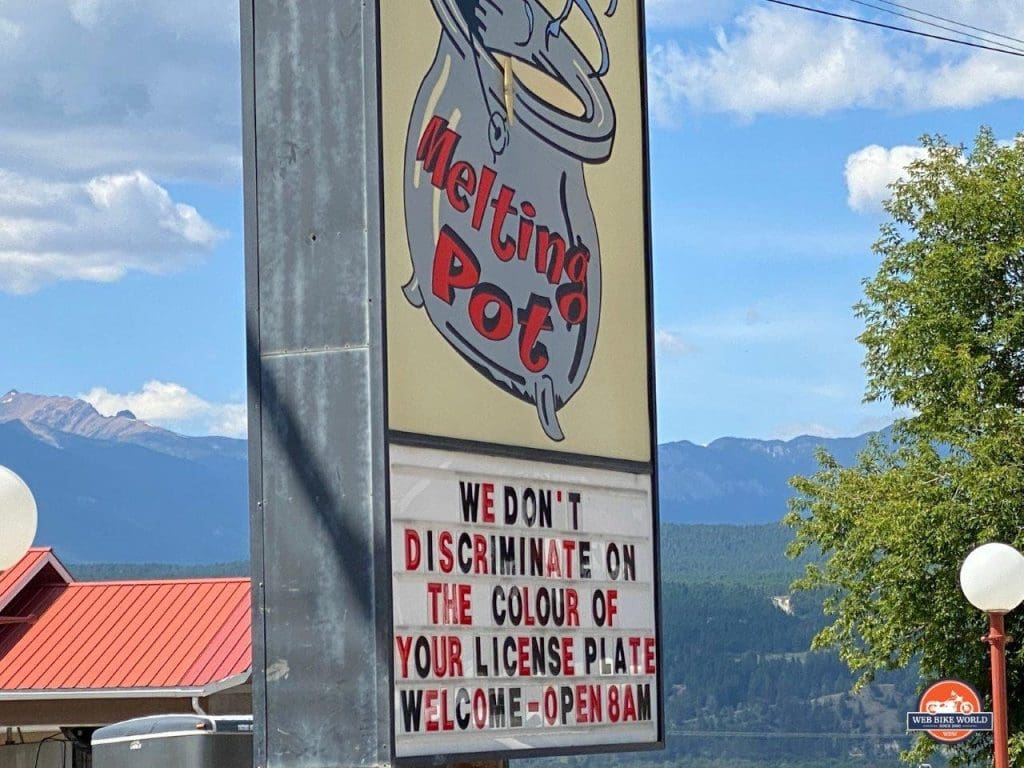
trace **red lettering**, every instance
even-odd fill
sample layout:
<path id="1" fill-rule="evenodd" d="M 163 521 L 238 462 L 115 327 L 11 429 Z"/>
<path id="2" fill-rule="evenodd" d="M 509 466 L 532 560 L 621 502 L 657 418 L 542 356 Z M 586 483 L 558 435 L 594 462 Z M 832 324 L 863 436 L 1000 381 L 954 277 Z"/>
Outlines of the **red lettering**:
<path id="1" fill-rule="evenodd" d="M 557 694 L 554 688 L 549 686 L 544 689 L 543 696 L 543 707 L 545 719 L 548 725 L 555 725 L 558 720 L 558 703 Z"/>
<path id="2" fill-rule="evenodd" d="M 547 274 L 548 280 L 552 285 L 557 285 L 560 281 L 566 254 L 566 242 L 559 233 L 552 233 L 546 226 L 537 226 L 536 231 L 535 262 L 535 268 L 538 273 Z"/>
<path id="3" fill-rule="evenodd" d="M 453 165 L 447 176 L 447 181 L 445 186 L 448 200 L 452 207 L 459 212 L 466 212 L 470 205 L 469 199 L 475 191 L 477 180 L 475 171 L 471 165 L 464 161 L 459 161 Z"/>
<path id="4" fill-rule="evenodd" d="M 530 241 L 532 237 L 534 224 L 531 218 L 536 216 L 536 210 L 533 204 L 528 201 L 521 202 L 521 211 L 522 215 L 519 222 L 518 239 L 518 248 L 517 255 L 519 260 L 525 261 L 527 257 Z"/>
<path id="5" fill-rule="evenodd" d="M 553 540 L 549 540 L 548 545 L 548 551 L 545 575 L 548 577 L 561 577 L 562 574 L 557 541 Z"/>
<path id="6" fill-rule="evenodd" d="M 575 552 L 576 544 L 575 540 L 567 539 L 562 541 L 562 545 L 564 552 L 566 574 L 565 572 L 565 577 L 569 579 L 573 578 L 572 561 L 573 563 L 572 554 Z"/>
<path id="7" fill-rule="evenodd" d="M 444 573 L 451 573 L 454 568 L 454 555 L 452 550 L 453 538 L 453 534 L 449 531 L 445 530 L 440 532 L 438 537 L 439 563 L 440 570 Z"/>
<path id="8" fill-rule="evenodd" d="M 567 587 L 565 596 L 566 602 L 566 626 L 579 626 L 579 602 L 577 590 Z"/>
<path id="9" fill-rule="evenodd" d="M 493 491 L 494 487 L 493 483 L 483 483 L 481 486 L 483 493 L 483 502 L 482 521 L 486 523 L 495 523 Z"/>
<path id="10" fill-rule="evenodd" d="M 639 674 L 640 668 L 640 651 L 641 637 L 631 636 L 626 639 L 630 648 L 631 663 L 629 672 L 632 674 Z"/>
<path id="11" fill-rule="evenodd" d="M 556 303 L 561 317 L 570 325 L 579 325 L 587 318 L 588 302 L 586 287 L 584 283 L 574 282 L 559 286 L 556 290 Z"/>
<path id="12" fill-rule="evenodd" d="M 520 324 L 519 341 L 519 350 L 520 360 L 527 369 L 534 373 L 539 373 L 547 367 L 549 360 L 547 346 L 538 340 L 542 331 L 554 329 L 550 315 L 551 305 L 549 300 L 536 294 L 531 294 L 527 308 L 518 311 L 518 320 Z"/>
<path id="13" fill-rule="evenodd" d="M 637 718 L 633 688 L 630 684 L 623 687 L 623 709 L 622 718 L 623 722 L 636 721 Z"/>
<path id="14" fill-rule="evenodd" d="M 591 723 L 589 714 L 588 701 L 585 696 L 586 685 L 578 685 L 575 687 L 576 719 L 578 724 L 586 724 Z"/>
<path id="15" fill-rule="evenodd" d="M 487 542 L 485 536 L 481 534 L 473 534 L 473 572 L 477 574 L 488 574 L 487 553 Z"/>
<path id="16" fill-rule="evenodd" d="M 424 693 L 424 716 L 427 731 L 435 731 L 442 730 L 449 731 L 454 730 L 454 722 L 448 712 L 448 699 L 447 690 L 428 689 Z"/>
<path id="17" fill-rule="evenodd" d="M 431 622 L 435 624 L 445 624 L 468 625 L 472 624 L 471 607 L 470 603 L 471 585 L 467 584 L 453 584 L 434 582 L 429 582 L 426 587 L 429 598 Z"/>
<path id="18" fill-rule="evenodd" d="M 489 283 L 481 283 L 475 287 L 471 296 L 468 309 L 471 322 L 478 333 L 489 340 L 498 341 L 505 339 L 511 334 L 514 323 L 511 300 L 506 292 L 496 285 Z"/>
<path id="19" fill-rule="evenodd" d="M 449 636 L 447 639 L 449 644 L 448 651 L 448 657 L 449 661 L 448 670 L 449 677 L 461 677 L 464 673 L 462 659 L 462 651 L 461 638 L 454 636 Z"/>
<path id="20" fill-rule="evenodd" d="M 613 620 L 618 611 L 617 606 L 617 589 L 609 589 L 607 592 L 607 626 L 610 627 L 614 624 Z"/>
<path id="21" fill-rule="evenodd" d="M 435 250 L 432 275 L 432 290 L 435 296 L 451 305 L 454 300 L 454 289 L 464 289 L 473 287 L 478 281 L 480 276 L 480 264 L 469 247 L 448 224 L 441 228 Z"/>
<path id="22" fill-rule="evenodd" d="M 503 184 L 498 194 L 491 204 L 495 211 L 491 229 L 491 241 L 493 252 L 498 259 L 506 262 L 512 259 L 515 254 L 516 246 L 515 240 L 510 237 L 502 237 L 505 220 L 509 214 L 514 215 L 519 212 L 512 204 L 516 192 Z"/>
<path id="23" fill-rule="evenodd" d="M 473 694 L 473 713 L 474 725 L 479 729 L 485 728 L 487 724 L 488 708 L 488 704 L 486 692 L 480 688 L 476 688 Z"/>
<path id="24" fill-rule="evenodd" d="M 530 646 L 530 638 L 526 636 L 520 636 L 516 638 L 517 644 L 517 650 L 518 672 L 519 676 L 528 677 L 532 674 L 529 660 Z"/>
<path id="25" fill-rule="evenodd" d="M 416 160 L 422 162 L 423 170 L 432 174 L 431 183 L 439 189 L 443 187 L 455 149 L 461 138 L 456 132 L 448 128 L 448 122 L 438 116 L 432 117 L 422 135 L 417 148 Z"/>
<path id="26" fill-rule="evenodd" d="M 477 191 L 472 219 L 472 227 L 477 230 L 481 229 L 485 212 L 487 208 L 487 202 L 490 196 L 491 190 L 498 174 L 491 167 L 484 166 L 481 170 L 479 183 Z"/>
<path id="27" fill-rule="evenodd" d="M 652 675 L 656 673 L 655 659 L 656 649 L 655 637 L 644 637 L 644 670 L 645 674 Z"/>
<path id="28" fill-rule="evenodd" d="M 573 638 L 564 636 L 560 638 L 562 665 L 562 674 L 569 676 L 575 674 L 574 661 L 574 651 Z"/>
<path id="29" fill-rule="evenodd" d="M 406 637 L 396 635 L 395 639 L 398 651 L 401 670 L 400 676 L 407 679 L 409 675 L 408 664 L 412 643 L 412 636 Z"/>
<path id="30" fill-rule="evenodd" d="M 406 528 L 405 531 L 405 567 L 407 571 L 414 571 L 418 569 L 421 561 L 421 545 L 418 533 L 414 530 Z"/>
<path id="31" fill-rule="evenodd" d="M 424 719 L 426 722 L 426 731 L 439 731 L 439 719 L 438 702 L 439 692 L 435 689 L 429 689 L 424 692 Z"/>

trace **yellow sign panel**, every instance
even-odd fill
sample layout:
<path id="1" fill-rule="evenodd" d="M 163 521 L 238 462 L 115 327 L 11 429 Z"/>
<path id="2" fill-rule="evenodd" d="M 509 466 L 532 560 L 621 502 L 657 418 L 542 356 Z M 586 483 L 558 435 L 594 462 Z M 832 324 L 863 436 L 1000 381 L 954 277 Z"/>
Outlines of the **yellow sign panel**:
<path id="1" fill-rule="evenodd" d="M 638 3 L 613 0 L 607 8 L 586 0 L 393 0 L 381 3 L 381 35 L 389 422 L 391 432 L 545 450 L 639 462 L 651 462 L 646 213 L 640 46 L 641 21 Z"/>

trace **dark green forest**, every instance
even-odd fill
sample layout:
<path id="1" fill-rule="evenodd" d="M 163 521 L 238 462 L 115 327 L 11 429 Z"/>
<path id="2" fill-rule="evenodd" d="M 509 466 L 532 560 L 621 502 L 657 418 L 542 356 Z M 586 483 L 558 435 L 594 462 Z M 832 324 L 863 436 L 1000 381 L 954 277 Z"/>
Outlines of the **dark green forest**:
<path id="1" fill-rule="evenodd" d="M 810 640 L 825 619 L 813 597 L 803 594 L 786 602 L 787 586 L 803 568 L 782 555 L 791 533 L 779 526 L 665 525 L 661 529 L 663 670 L 665 689 L 666 750 L 647 753 L 596 755 L 526 761 L 533 766 L 687 766 L 693 768 L 841 768 L 902 765 L 897 754 L 911 743 L 904 729 L 906 712 L 915 708 L 918 680 L 913 670 L 882 677 L 857 696 L 850 694 L 853 678 L 834 654 L 809 652 Z M 227 563 L 213 566 L 95 565 L 71 567 L 77 579 L 102 579 L 245 575 L 247 563 Z"/>

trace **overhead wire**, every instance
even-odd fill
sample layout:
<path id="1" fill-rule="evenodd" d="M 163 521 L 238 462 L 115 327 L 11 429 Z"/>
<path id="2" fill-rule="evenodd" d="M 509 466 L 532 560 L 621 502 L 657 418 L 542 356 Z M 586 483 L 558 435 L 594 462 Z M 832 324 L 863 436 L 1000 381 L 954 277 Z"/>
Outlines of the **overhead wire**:
<path id="1" fill-rule="evenodd" d="M 980 44 L 961 39 L 947 37 L 909 28 L 896 26 L 845 14 L 838 13 L 783 0 L 764 0 L 767 2 L 823 15 L 847 20 L 894 31 L 902 32 L 923 37 L 962 45 L 978 49 L 988 50 L 1018 57 L 1024 57 L 1024 52 L 1008 48 Z"/>
<path id="2" fill-rule="evenodd" d="M 886 8 L 863 0 L 847 0 L 853 3 L 906 19 L 931 27 L 940 29 L 969 38 L 978 40 L 1024 54 L 1024 49 L 998 42 L 989 38 L 963 31 L 956 27 L 950 27 Z M 966 28 L 974 28 L 954 21 L 950 22 Z"/>
<path id="3" fill-rule="evenodd" d="M 950 19 L 942 16 L 917 9 L 888 0 L 876 0 L 885 5 L 895 7 L 942 21 L 955 24 L 962 27 L 1012 41 L 1018 43 L 1024 44 L 1024 39 L 1022 39 L 997 32 Z"/>

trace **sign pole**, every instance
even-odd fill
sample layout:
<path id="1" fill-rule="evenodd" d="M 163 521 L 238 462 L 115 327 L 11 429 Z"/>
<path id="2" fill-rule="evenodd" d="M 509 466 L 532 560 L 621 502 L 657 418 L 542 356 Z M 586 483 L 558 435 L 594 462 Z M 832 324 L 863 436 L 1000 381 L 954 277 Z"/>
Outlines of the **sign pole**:
<path id="1" fill-rule="evenodd" d="M 1008 726 L 1006 676 L 1006 648 L 1007 638 L 1004 628 L 1004 617 L 1002 613 L 989 612 L 990 629 L 988 635 L 983 640 L 990 646 L 993 714 L 994 768 L 1009 768 L 1008 743 Z"/>
<path id="2" fill-rule="evenodd" d="M 381 254 L 377 82 L 377 4 L 354 0 L 243 0 L 241 6 L 251 521 L 252 525 L 254 765 L 260 768 L 391 765 L 390 632 L 391 610 L 386 499 L 384 376 L 380 273 Z"/>

